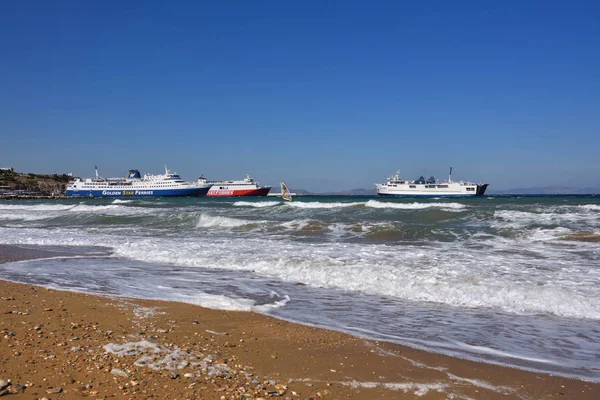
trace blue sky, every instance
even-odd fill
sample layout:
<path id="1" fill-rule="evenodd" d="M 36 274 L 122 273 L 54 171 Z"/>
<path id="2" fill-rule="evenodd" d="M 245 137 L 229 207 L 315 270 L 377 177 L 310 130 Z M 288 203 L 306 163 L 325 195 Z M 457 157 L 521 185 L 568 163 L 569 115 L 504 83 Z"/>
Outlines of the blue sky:
<path id="1" fill-rule="evenodd" d="M 191 181 L 202 174 L 212 179 L 236 179 L 249 173 L 265 184 L 276 184 L 283 179 L 291 187 L 319 192 L 372 186 L 399 168 L 406 179 L 426 175 L 446 176 L 449 165 L 454 167 L 454 178 L 489 182 L 492 189 L 553 185 L 600 188 L 600 2 L 509 1 L 370 1 L 256 1 L 208 2 L 118 1 L 21 1 L 0 3 L 0 164 L 26 172 L 68 172 L 89 177 L 97 164 L 104 176 L 124 175 L 130 167 L 157 174 L 165 163 Z"/>

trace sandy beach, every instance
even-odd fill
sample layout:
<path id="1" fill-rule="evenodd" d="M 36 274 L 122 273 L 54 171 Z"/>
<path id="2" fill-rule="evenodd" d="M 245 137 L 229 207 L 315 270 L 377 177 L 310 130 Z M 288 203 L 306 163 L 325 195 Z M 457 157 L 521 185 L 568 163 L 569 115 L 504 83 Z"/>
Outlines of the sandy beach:
<path id="1" fill-rule="evenodd" d="M 251 399 L 278 397 L 289 399 L 460 398 L 485 399 L 504 398 L 527 399 L 559 398 L 578 399 L 597 399 L 600 392 L 599 384 L 459 359 L 383 342 L 378 342 L 323 329 L 300 325 L 253 313 L 211 310 L 188 304 L 124 298 L 113 298 L 47 289 L 42 287 L 1 281 L 0 331 L 1 335 L 0 394 L 13 398 L 42 399 L 117 398 L 140 399 Z M 41 248 L 0 246 L 0 262 L 55 256 Z"/>

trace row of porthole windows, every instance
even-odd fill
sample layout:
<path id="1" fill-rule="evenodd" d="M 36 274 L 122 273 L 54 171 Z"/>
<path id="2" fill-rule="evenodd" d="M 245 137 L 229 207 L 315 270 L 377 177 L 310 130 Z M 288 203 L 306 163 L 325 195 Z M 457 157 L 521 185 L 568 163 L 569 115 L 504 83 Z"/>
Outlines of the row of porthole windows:
<path id="1" fill-rule="evenodd" d="M 98 186 L 106 186 L 106 184 L 94 185 L 88 185 L 84 184 L 83 186 L 82 184 L 82 188 L 92 188 Z M 179 185 L 173 184 L 165 184 L 157 183 L 159 184 L 154 184 L 156 185 L 172 187 L 180 186 Z M 132 188 L 131 187 L 130 185 L 125 186 L 123 185 L 116 185 L 111 187 L 115 188 L 122 187 L 128 188 Z M 77 187 L 77 185 L 74 185 L 74 187 Z"/>
<path id="2" fill-rule="evenodd" d="M 450 186 L 446 185 L 427 185 L 424 187 L 430 189 L 437 188 L 447 188 Z M 409 185 L 409 188 L 416 188 L 416 185 Z M 393 184 L 395 185 L 388 185 L 390 186 L 397 187 L 397 185 Z"/>

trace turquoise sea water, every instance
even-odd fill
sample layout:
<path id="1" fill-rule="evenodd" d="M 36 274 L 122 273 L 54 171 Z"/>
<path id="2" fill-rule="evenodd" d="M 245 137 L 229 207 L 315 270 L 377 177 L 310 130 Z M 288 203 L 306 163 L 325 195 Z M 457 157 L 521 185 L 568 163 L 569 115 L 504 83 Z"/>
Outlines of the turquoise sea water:
<path id="1" fill-rule="evenodd" d="M 43 245 L 58 249 L 68 245 L 79 257 L 0 264 L 0 278 L 70 290 L 188 302 L 214 308 L 252 310 L 290 320 L 336 329 L 363 336 L 485 361 L 600 381 L 600 196 L 497 196 L 457 199 L 387 199 L 371 197 L 313 197 L 297 197 L 290 203 L 277 198 L 254 198 L 102 199 L 51 201 L 0 201 L 0 243 L 27 246 Z"/>

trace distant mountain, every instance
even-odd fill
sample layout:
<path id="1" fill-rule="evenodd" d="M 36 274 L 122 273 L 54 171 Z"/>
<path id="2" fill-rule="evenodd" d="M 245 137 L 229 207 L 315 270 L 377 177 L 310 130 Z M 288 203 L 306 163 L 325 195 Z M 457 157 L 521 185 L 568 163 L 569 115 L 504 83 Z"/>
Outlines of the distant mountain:
<path id="1" fill-rule="evenodd" d="M 355 188 L 357 189 L 352 189 L 344 191 L 337 192 L 333 192 L 321 193 L 321 195 L 325 195 L 356 196 L 374 196 L 378 193 L 376 193 L 375 189 L 373 189 Z"/>
<path id="2" fill-rule="evenodd" d="M 501 190 L 488 190 L 485 194 L 497 194 L 501 195 L 516 194 L 520 194 L 535 195 L 533 194 L 550 195 L 554 194 L 558 195 L 579 194 L 596 194 L 600 193 L 600 188 L 577 188 L 565 186 L 547 186 L 545 187 L 514 188 L 513 189 Z"/>
<path id="3" fill-rule="evenodd" d="M 313 195 L 316 193 L 312 193 L 303 189 L 295 189 L 291 190 L 291 192 L 297 195 Z"/>

